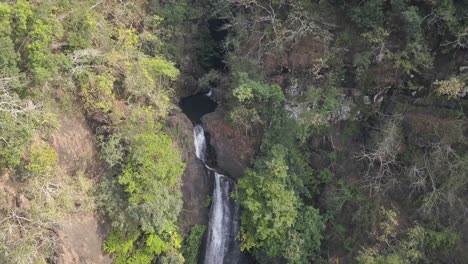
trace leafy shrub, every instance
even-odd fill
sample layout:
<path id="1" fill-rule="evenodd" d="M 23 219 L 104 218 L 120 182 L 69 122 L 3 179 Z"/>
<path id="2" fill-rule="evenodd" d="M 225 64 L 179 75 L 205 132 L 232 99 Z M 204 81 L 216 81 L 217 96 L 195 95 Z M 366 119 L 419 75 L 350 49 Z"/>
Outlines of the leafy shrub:
<path id="1" fill-rule="evenodd" d="M 13 16 L 15 17 L 14 22 L 14 32 L 15 30 L 17 37 L 21 37 L 26 35 L 28 30 L 28 25 L 32 18 L 34 13 L 33 12 L 33 7 L 30 1 L 24 0 L 19 0 L 12 6 Z"/>
<path id="2" fill-rule="evenodd" d="M 111 254 L 114 254 L 114 263 L 119 264 L 135 263 L 144 264 L 148 264 L 153 263 L 154 258 L 169 250 L 171 246 L 170 243 L 174 243 L 174 246 L 180 247 L 180 237 L 172 235 L 170 231 L 162 236 L 170 236 L 165 238 L 155 233 L 142 233 L 138 231 L 129 232 L 125 232 L 117 229 L 113 229 L 106 239 L 103 247 L 105 251 Z"/>
<path id="3" fill-rule="evenodd" d="M 249 131 L 254 125 L 265 124 L 272 116 L 281 111 L 285 98 L 281 88 L 277 85 L 268 85 L 254 80 L 249 77 L 247 73 L 241 72 L 236 74 L 237 86 L 232 92 L 236 102 L 229 115 L 230 121 L 237 125 L 242 129 Z"/>
<path id="4" fill-rule="evenodd" d="M 35 80 L 40 82 L 50 80 L 58 73 L 60 69 L 70 64 L 69 58 L 62 54 L 54 54 L 50 51 L 53 40 L 53 37 L 60 37 L 63 32 L 59 21 L 55 17 L 51 16 L 46 19 L 36 18 L 29 29 L 29 35 L 31 39 L 30 43 L 27 46 L 28 56 L 28 60 Z"/>
<path id="5" fill-rule="evenodd" d="M 299 128 L 297 134 L 297 138 L 303 143 L 307 141 L 311 134 L 320 134 L 329 126 L 337 114 L 339 114 L 340 98 L 335 83 L 335 77 L 329 76 L 330 80 L 328 80 L 329 84 L 325 88 L 309 87 L 305 92 L 305 97 L 301 100 L 305 100 L 305 106 L 307 110 L 302 112 L 298 119 Z"/>
<path id="6" fill-rule="evenodd" d="M 200 246 L 202 241 L 203 236 L 207 228 L 206 226 L 202 225 L 196 225 L 191 228 L 189 236 L 186 239 L 185 245 L 183 248 L 183 255 L 185 259 L 185 263 L 190 264 L 194 264 L 198 263 L 198 258 L 200 250 Z"/>
<path id="7" fill-rule="evenodd" d="M 149 99 L 151 103 L 158 106 L 161 115 L 165 116 L 169 108 L 170 102 L 169 96 L 172 91 L 169 87 L 169 82 L 177 79 L 179 72 L 177 68 L 170 62 L 160 56 L 150 57 L 143 54 L 139 54 L 137 62 L 134 65 L 130 66 L 126 73 L 125 84 L 125 89 L 127 97 L 136 97 L 136 99 Z"/>
<path id="8" fill-rule="evenodd" d="M 185 168 L 179 153 L 172 148 L 173 142 L 168 136 L 160 132 L 160 134 L 148 133 L 136 135 L 131 144 L 129 162 L 125 168 L 123 175 L 120 176 L 119 183 L 127 186 L 126 190 L 130 195 L 130 203 L 136 203 L 145 200 L 152 200 L 151 194 L 157 191 L 158 186 L 153 184 L 157 180 L 172 186 L 177 183 Z"/>
<path id="9" fill-rule="evenodd" d="M 16 119 L 9 114 L 5 113 L 0 113 L 0 129 L 2 132 L 0 139 L 0 168 L 12 168 L 19 164 L 21 160 L 22 155 L 26 148 L 29 144 L 34 130 L 31 124 L 27 122 L 22 122 Z"/>
<path id="10" fill-rule="evenodd" d="M 333 172 L 329 169 L 327 167 L 319 172 L 319 176 L 321 183 L 327 184 L 331 182 L 335 176 Z"/>
<path id="11" fill-rule="evenodd" d="M 453 77 L 446 80 L 439 80 L 433 83 L 436 87 L 436 93 L 440 95 L 446 95 L 450 98 L 456 98 L 465 96 L 468 92 L 468 87 L 465 83 L 461 78 Z"/>
<path id="12" fill-rule="evenodd" d="M 50 174 L 56 167 L 58 163 L 58 158 L 55 149 L 48 144 L 44 143 L 38 143 L 32 145 L 29 153 L 29 162 L 25 169 L 36 174 Z"/>
<path id="13" fill-rule="evenodd" d="M 90 71 L 84 71 L 79 77 L 80 88 L 81 88 L 80 94 L 84 103 L 84 107 L 88 110 L 92 111 L 94 110 L 98 110 L 106 112 L 110 111 L 114 105 L 114 97 L 113 93 L 114 85 L 115 78 L 109 73 L 96 74 Z"/>
<path id="14" fill-rule="evenodd" d="M 16 75 L 19 71 L 17 67 L 17 61 L 19 57 L 15 49 L 14 43 L 11 37 L 12 31 L 10 20 L 12 15 L 12 11 L 10 5 L 4 3 L 0 3 L 0 54 L 3 54 L 0 58 L 0 75 L 12 76 Z"/>
<path id="15" fill-rule="evenodd" d="M 67 26 L 67 36 L 68 44 L 71 50 L 75 50 L 89 48 L 92 43 L 93 34 L 97 31 L 97 14 L 91 10 L 88 6 L 82 6 L 83 10 L 80 12 L 73 12 L 70 16 Z"/>
<path id="16" fill-rule="evenodd" d="M 100 151 L 101 156 L 111 167 L 117 165 L 121 165 L 123 164 L 124 154 L 124 148 L 123 148 L 121 135 L 117 134 L 112 134 L 105 140 L 103 136 L 99 137 L 99 144 L 101 148 Z"/>
<path id="17" fill-rule="evenodd" d="M 401 18 L 403 25 L 402 30 L 405 35 L 405 46 L 401 51 L 394 55 L 396 64 L 403 68 L 406 73 L 413 71 L 419 72 L 418 71 L 431 68 L 433 59 L 427 47 L 424 37 L 422 26 L 423 19 L 420 15 L 417 7 L 411 6 L 401 13 Z"/>
<path id="18" fill-rule="evenodd" d="M 299 217 L 293 228 L 288 233 L 288 239 L 284 241 L 283 255 L 288 261 L 288 263 L 311 263 L 311 261 L 319 256 L 321 242 L 324 225 L 322 218 L 318 210 L 312 207 L 306 207 L 303 212 Z"/>

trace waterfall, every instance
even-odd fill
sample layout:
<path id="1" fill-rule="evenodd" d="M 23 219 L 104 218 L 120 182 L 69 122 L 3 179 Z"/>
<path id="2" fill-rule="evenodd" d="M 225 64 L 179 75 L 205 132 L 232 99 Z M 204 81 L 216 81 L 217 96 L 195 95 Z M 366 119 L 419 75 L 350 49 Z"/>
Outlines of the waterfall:
<path id="1" fill-rule="evenodd" d="M 205 158 L 206 150 L 206 141 L 203 127 L 200 125 L 196 125 L 193 132 L 194 136 L 194 141 L 196 156 L 199 159 L 204 163 L 206 162 L 206 156 Z"/>
<path id="2" fill-rule="evenodd" d="M 206 165 L 206 153 L 207 145 L 202 125 L 196 125 L 194 128 L 194 139 L 196 154 L 197 158 L 203 162 L 210 174 L 214 175 L 215 181 L 213 192 L 213 197 L 208 226 L 207 241 L 204 262 L 206 264 L 235 264 L 239 263 L 240 257 L 240 243 L 236 238 L 239 231 L 240 224 L 239 215 L 239 206 L 235 200 L 230 197 L 231 194 L 235 187 L 235 182 L 228 177 L 219 173 L 215 170 Z"/>
<path id="3" fill-rule="evenodd" d="M 207 244 L 204 264 L 231 263 L 238 263 L 240 255 L 240 244 L 236 237 L 239 230 L 239 205 L 229 196 L 235 186 L 234 182 L 229 178 L 214 171 L 215 179 L 215 186 L 213 192 L 213 199 L 211 208 L 207 238 Z"/>

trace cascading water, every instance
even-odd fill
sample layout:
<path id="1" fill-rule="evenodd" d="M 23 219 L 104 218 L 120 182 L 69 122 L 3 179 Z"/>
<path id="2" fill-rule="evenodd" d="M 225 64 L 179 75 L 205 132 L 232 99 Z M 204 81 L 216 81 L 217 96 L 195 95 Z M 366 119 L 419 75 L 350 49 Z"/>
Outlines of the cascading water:
<path id="1" fill-rule="evenodd" d="M 240 242 L 236 239 L 239 229 L 240 224 L 239 217 L 239 205 L 229 196 L 235 187 L 235 182 L 229 178 L 217 172 L 213 169 L 206 165 L 206 156 L 207 144 L 202 125 L 196 125 L 194 128 L 194 142 L 196 151 L 196 155 L 204 164 L 210 173 L 214 174 L 215 182 L 213 193 L 213 197 L 212 206 L 210 212 L 208 231 L 207 236 L 206 251 L 204 257 L 204 264 L 224 264 L 222 263 L 234 264 L 239 263 L 240 257 Z"/>
<path id="2" fill-rule="evenodd" d="M 194 136 L 194 142 L 196 153 L 196 157 L 202 161 L 204 163 L 206 163 L 206 159 L 205 155 L 206 151 L 206 141 L 203 128 L 201 125 L 196 125 L 194 128 L 193 132 Z"/>
<path id="3" fill-rule="evenodd" d="M 226 263 L 238 263 L 240 254 L 240 244 L 236 237 L 239 230 L 239 205 L 229 196 L 235 186 L 234 182 L 229 178 L 214 171 L 215 177 L 215 185 L 213 193 L 213 203 L 211 208 L 207 240 L 207 244 L 205 256 L 205 264 Z"/>

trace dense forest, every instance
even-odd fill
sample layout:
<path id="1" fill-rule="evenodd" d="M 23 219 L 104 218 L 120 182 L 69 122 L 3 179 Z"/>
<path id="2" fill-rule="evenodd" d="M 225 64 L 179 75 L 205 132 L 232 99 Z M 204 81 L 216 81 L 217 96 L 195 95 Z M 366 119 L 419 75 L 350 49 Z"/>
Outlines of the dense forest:
<path id="1" fill-rule="evenodd" d="M 467 263 L 468 252 L 468 0 L 104 0 L 4 0 L 0 2 L 0 264 L 49 263 L 137 263 L 212 263 L 205 258 L 211 208 L 218 198 L 213 197 L 214 180 L 208 172 L 214 162 L 202 159 L 195 149 L 193 127 L 197 124 L 204 127 L 210 144 L 208 152 L 236 185 L 230 196 L 240 208 L 240 229 L 233 239 L 240 241 L 241 260 L 224 257 L 223 263 L 356 263 L 360 264 Z M 194 119 L 183 108 L 183 99 L 209 94 L 212 113 Z"/>

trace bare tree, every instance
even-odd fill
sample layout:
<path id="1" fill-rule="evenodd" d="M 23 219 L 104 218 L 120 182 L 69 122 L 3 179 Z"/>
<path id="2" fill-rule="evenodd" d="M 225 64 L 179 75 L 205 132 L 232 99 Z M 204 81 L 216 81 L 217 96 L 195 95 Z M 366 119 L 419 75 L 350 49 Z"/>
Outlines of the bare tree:
<path id="1" fill-rule="evenodd" d="M 16 120 L 21 115 L 25 114 L 33 110 L 37 107 L 31 100 L 25 101 L 20 100 L 11 89 L 10 84 L 12 81 L 16 81 L 16 78 L 0 78 L 0 113 L 6 113 L 12 115 Z"/>
<path id="2" fill-rule="evenodd" d="M 411 183 L 411 186 L 418 186 L 422 193 L 422 202 L 419 210 L 422 215 L 432 218 L 446 219 L 450 222 L 464 216 L 468 211 L 467 203 L 462 196 L 468 185 L 468 158 L 459 156 L 450 145 L 438 143 L 432 145 L 424 155 L 423 160 L 424 166 L 421 167 L 420 172 L 415 183 Z M 410 181 L 416 179 L 410 177 Z"/>
<path id="3" fill-rule="evenodd" d="M 371 195 L 379 194 L 384 195 L 399 183 L 398 175 L 400 170 L 400 165 L 397 159 L 397 155 L 400 151 L 402 140 L 402 136 L 399 118 L 394 117 L 383 126 L 372 147 L 368 149 L 364 149 L 356 156 L 358 160 L 363 160 L 368 165 L 364 176 L 365 187 L 369 189 Z"/>
<path id="4" fill-rule="evenodd" d="M 223 18 L 227 18 L 232 24 L 226 25 L 225 29 L 233 26 L 236 30 L 237 34 L 236 38 L 240 37 L 241 41 L 246 42 L 249 49 L 243 54 L 247 57 L 253 57 L 259 62 L 264 55 L 276 53 L 287 48 L 293 43 L 308 35 L 313 36 L 319 41 L 328 44 L 332 39 L 332 34 L 327 30 L 334 26 L 326 23 L 324 19 L 317 14 L 305 9 L 299 1 L 282 1 L 278 4 L 268 0 L 223 0 L 217 2 L 216 10 L 215 14 Z M 235 40 L 231 38 L 226 41 L 226 47 L 229 47 Z M 243 16 L 246 12 L 250 16 Z M 237 10 L 236 15 L 232 10 Z"/>
<path id="5" fill-rule="evenodd" d="M 73 67 L 71 71 L 74 74 L 79 74 L 89 68 L 98 68 L 103 66 L 101 65 L 92 65 L 92 63 L 95 59 L 103 56 L 103 52 L 99 50 L 95 49 L 81 49 L 83 50 L 78 50 L 73 53 L 71 57 L 72 59 L 72 63 Z"/>

